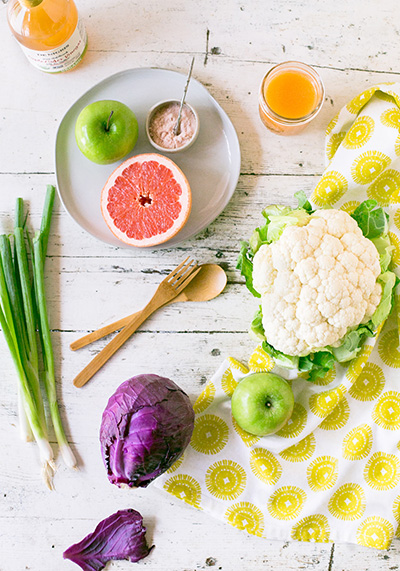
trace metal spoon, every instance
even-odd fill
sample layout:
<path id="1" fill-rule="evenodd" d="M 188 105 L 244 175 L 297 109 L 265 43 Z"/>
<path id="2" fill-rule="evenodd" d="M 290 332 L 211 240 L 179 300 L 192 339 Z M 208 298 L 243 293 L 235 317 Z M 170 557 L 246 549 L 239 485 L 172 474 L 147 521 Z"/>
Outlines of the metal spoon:
<path id="1" fill-rule="evenodd" d="M 173 129 L 173 133 L 175 137 L 176 136 L 180 133 L 180 126 L 182 111 L 186 96 L 189 84 L 191 77 L 193 67 L 195 58 L 193 56 L 191 63 L 183 95 L 181 100 L 179 112 L 177 120 L 175 125 Z"/>
<path id="2" fill-rule="evenodd" d="M 197 301 L 208 301 L 218 296 L 223 290 L 227 282 L 227 277 L 224 270 L 216 264 L 204 264 L 197 275 L 180 294 L 165 305 L 168 305 L 176 302 Z M 73 342 L 69 345 L 71 350 L 76 350 L 85 346 L 105 336 L 122 328 L 134 318 L 136 314 L 132 314 L 115 322 L 96 330 Z"/>

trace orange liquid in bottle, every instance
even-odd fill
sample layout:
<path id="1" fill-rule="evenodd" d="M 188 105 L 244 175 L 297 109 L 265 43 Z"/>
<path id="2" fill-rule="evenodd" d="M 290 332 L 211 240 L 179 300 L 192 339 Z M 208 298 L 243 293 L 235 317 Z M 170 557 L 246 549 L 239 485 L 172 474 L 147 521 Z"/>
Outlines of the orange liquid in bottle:
<path id="1" fill-rule="evenodd" d="M 297 119 L 305 117 L 311 113 L 316 107 L 318 100 L 318 96 L 315 84 L 308 76 L 298 71 L 284 71 L 274 76 L 265 88 L 264 93 L 265 99 L 268 105 L 276 114 L 288 119 Z"/>
<path id="2" fill-rule="evenodd" d="M 14 35 L 32 64 L 43 71 L 54 73 L 67 70 L 75 66 L 82 58 L 86 50 L 87 42 L 86 33 L 82 24 L 79 20 L 76 6 L 73 0 L 10 0 L 7 13 L 9 25 Z"/>

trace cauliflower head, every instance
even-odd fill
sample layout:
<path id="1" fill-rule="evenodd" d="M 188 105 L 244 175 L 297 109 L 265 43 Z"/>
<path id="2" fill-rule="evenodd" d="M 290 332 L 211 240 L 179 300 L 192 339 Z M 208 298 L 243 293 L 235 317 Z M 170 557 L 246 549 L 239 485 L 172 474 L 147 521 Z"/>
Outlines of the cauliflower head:
<path id="1" fill-rule="evenodd" d="M 362 323 L 367 323 L 380 303 L 382 292 L 382 286 L 376 281 L 381 272 L 379 253 L 372 241 L 365 238 L 356 221 L 344 211 L 331 209 L 315 211 L 310 217 L 307 224 L 300 226 L 286 226 L 277 242 L 262 245 L 253 258 L 253 287 L 261 295 L 262 309 L 262 322 L 268 342 L 277 350 L 291 356 L 304 356 L 322 349 L 327 346 L 339 347 L 342 337 Z"/>

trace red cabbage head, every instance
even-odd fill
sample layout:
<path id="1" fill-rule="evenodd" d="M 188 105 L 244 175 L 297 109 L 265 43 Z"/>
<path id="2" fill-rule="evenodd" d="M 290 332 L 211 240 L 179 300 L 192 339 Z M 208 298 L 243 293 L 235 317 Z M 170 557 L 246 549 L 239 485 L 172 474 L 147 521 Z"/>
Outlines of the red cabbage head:
<path id="1" fill-rule="evenodd" d="M 145 487 L 153 480 L 168 469 L 182 454 L 190 441 L 194 425 L 194 411 L 189 399 L 185 392 L 170 379 L 151 374 L 141 374 L 122 383 L 110 398 L 103 413 L 100 431 L 101 450 L 109 481 L 117 486 L 126 485 L 133 487 Z"/>

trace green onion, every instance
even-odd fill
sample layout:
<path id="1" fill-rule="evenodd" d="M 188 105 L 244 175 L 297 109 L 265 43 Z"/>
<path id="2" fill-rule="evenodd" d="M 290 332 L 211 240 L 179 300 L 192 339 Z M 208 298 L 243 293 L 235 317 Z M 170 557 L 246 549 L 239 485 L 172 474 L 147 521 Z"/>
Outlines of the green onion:
<path id="1" fill-rule="evenodd" d="M 36 399 L 35 390 L 31 383 L 32 379 L 27 375 L 23 365 L 23 358 L 21 354 L 23 350 L 16 335 L 15 330 L 14 319 L 12 314 L 10 301 L 6 285 L 3 264 L 3 259 L 1 259 L 0 268 L 0 324 L 16 368 L 25 412 L 33 434 L 38 444 L 42 463 L 42 474 L 46 482 L 50 486 L 50 480 L 54 464 L 53 457 L 53 453 L 48 441 L 46 425 L 43 417 L 40 412 Z"/>
<path id="2" fill-rule="evenodd" d="M 61 454 L 68 467 L 76 468 L 76 461 L 67 441 L 63 427 L 57 400 L 53 352 L 45 298 L 44 277 L 44 266 L 50 230 L 51 218 L 55 195 L 55 187 L 48 185 L 40 229 L 33 241 L 25 230 L 24 207 L 22 198 L 17 198 L 13 248 L 8 236 L 0 235 L 0 325 L 10 351 L 16 369 L 18 380 L 18 401 L 20 416 L 20 432 L 25 440 L 35 439 L 39 448 L 42 465 L 42 475 L 47 485 L 51 488 L 55 466 L 53 452 L 49 443 L 45 410 L 42 396 L 41 381 L 43 382 L 49 406 L 50 415 Z M 31 260 L 30 264 L 26 241 L 28 241 Z M 42 349 L 41 354 L 38 349 L 38 340 Z M 43 368 L 43 379 L 39 374 Z M 42 355 L 43 365 L 41 365 L 40 355 Z"/>
<path id="3" fill-rule="evenodd" d="M 27 253 L 24 236 L 24 232 L 22 228 L 15 228 L 14 233 L 15 247 L 17 258 L 23 305 L 23 314 L 25 318 L 25 323 L 27 342 L 25 348 L 25 352 L 27 356 L 23 361 L 25 372 L 30 381 L 32 390 L 34 394 L 40 416 L 45 426 L 45 415 L 43 402 L 40 389 L 39 378 L 39 359 L 37 341 L 36 322 L 32 292 L 32 283 L 30 278 L 28 258 Z"/>
<path id="4" fill-rule="evenodd" d="M 55 375 L 54 366 L 54 358 L 52 346 L 45 298 L 44 275 L 44 260 L 42 250 L 42 244 L 44 244 L 43 235 L 41 231 L 35 235 L 33 243 L 33 260 L 35 289 L 37 297 L 37 304 L 39 316 L 39 329 L 42 342 L 44 367 L 44 383 L 49 404 L 51 417 L 57 440 L 64 461 L 69 468 L 76 468 L 77 463 L 69 446 L 63 427 L 57 400 Z"/>
<path id="5" fill-rule="evenodd" d="M 32 441 L 34 439 L 32 431 L 24 409 L 23 399 L 21 393 L 20 385 L 18 385 L 18 411 L 20 434 L 21 439 L 28 442 Z M 18 298 L 13 306 L 14 313 L 20 321 L 22 318 L 22 304 L 20 283 L 17 262 L 17 257 L 15 243 L 14 244 L 14 260 L 15 268 L 13 265 L 16 289 L 18 290 Z M 17 198 L 16 202 L 15 217 L 15 228 L 24 226 L 25 222 L 23 215 L 23 202 L 22 198 Z M 21 326 L 20 334 L 24 337 L 24 344 L 26 344 L 26 334 L 25 327 Z"/>

